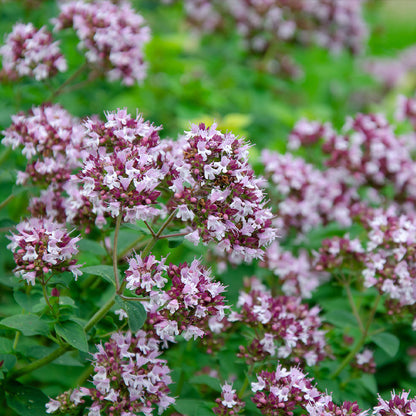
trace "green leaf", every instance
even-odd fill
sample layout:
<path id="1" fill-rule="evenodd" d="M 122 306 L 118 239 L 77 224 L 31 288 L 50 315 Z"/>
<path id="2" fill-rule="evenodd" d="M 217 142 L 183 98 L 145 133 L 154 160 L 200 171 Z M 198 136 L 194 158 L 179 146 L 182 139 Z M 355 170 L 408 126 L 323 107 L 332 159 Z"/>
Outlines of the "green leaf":
<path id="1" fill-rule="evenodd" d="M 35 315 L 15 315 L 6 318 L 0 321 L 0 325 L 18 330 L 22 332 L 24 336 L 43 335 L 49 335 L 49 329 L 48 324 Z"/>
<path id="2" fill-rule="evenodd" d="M 23 385 L 15 382 L 16 383 L 8 383 L 5 385 L 7 402 L 8 406 L 20 416 L 38 416 L 46 414 L 45 404 L 49 401 L 46 395 L 41 391 L 32 387 Z"/>
<path id="3" fill-rule="evenodd" d="M 27 294 L 27 293 L 16 290 L 14 293 L 14 298 L 15 300 L 22 308 L 23 309 L 28 312 L 32 312 L 34 307 L 36 306 L 43 297 L 41 293 L 33 293 Z"/>
<path id="4" fill-rule="evenodd" d="M 209 386 L 209 387 L 215 391 L 220 392 L 222 391 L 218 378 L 214 378 L 207 375 L 199 375 L 192 377 L 189 381 L 189 383 L 194 384 L 201 384 Z"/>
<path id="5" fill-rule="evenodd" d="M 362 386 L 375 396 L 377 396 L 376 395 L 378 391 L 377 382 L 375 377 L 374 374 L 371 374 L 365 373 L 361 375 L 359 380 L 358 380 L 362 385 Z"/>
<path id="6" fill-rule="evenodd" d="M 74 351 L 70 351 L 54 360 L 53 363 L 55 365 L 67 366 L 78 367 L 84 367 L 84 364 L 78 359 L 73 357 Z"/>
<path id="7" fill-rule="evenodd" d="M 339 309 L 336 310 L 332 310 L 326 314 L 325 315 L 323 319 L 337 327 L 343 328 L 347 326 L 357 327 L 357 323 L 356 319 L 352 313 L 345 310 Z"/>
<path id="8" fill-rule="evenodd" d="M 7 353 L 11 351 L 12 351 L 12 344 L 13 344 L 11 340 L 7 338 L 1 337 L 0 338 L 0 353 Z"/>
<path id="9" fill-rule="evenodd" d="M 146 312 L 141 302 L 137 301 L 124 301 L 117 297 L 116 300 L 116 307 L 124 309 L 128 316 L 128 321 L 129 327 L 133 333 L 138 331 L 143 325 L 147 317 Z"/>
<path id="10" fill-rule="evenodd" d="M 56 333 L 60 336 L 72 346 L 77 349 L 88 353 L 88 344 L 86 335 L 83 328 L 78 323 L 71 321 L 64 321 L 66 322 L 59 323 L 55 325 Z"/>
<path id="11" fill-rule="evenodd" d="M 175 410 L 188 416 L 212 416 L 213 412 L 212 412 L 210 403 L 202 400 L 192 399 L 177 399 L 173 406 Z"/>
<path id="12" fill-rule="evenodd" d="M 106 252 L 104 248 L 97 242 L 93 240 L 86 239 L 82 239 L 77 243 L 80 251 L 90 253 L 96 256 L 102 256 L 106 255 Z"/>
<path id="13" fill-rule="evenodd" d="M 400 342 L 398 338 L 394 335 L 389 333 L 382 333 L 371 336 L 371 339 L 374 343 L 386 352 L 389 356 L 394 357 L 397 353 L 399 348 Z"/>
<path id="14" fill-rule="evenodd" d="M 9 354 L 0 354 L 0 362 L 3 361 L 3 365 L 1 366 L 1 370 L 4 371 L 8 371 L 13 368 L 16 363 L 17 360 L 15 355 Z"/>
<path id="15" fill-rule="evenodd" d="M 99 276 L 103 278 L 107 281 L 111 283 L 115 286 L 115 280 L 113 268 L 112 266 L 104 265 L 97 265 L 95 266 L 90 266 L 79 269 L 84 273 Z"/>

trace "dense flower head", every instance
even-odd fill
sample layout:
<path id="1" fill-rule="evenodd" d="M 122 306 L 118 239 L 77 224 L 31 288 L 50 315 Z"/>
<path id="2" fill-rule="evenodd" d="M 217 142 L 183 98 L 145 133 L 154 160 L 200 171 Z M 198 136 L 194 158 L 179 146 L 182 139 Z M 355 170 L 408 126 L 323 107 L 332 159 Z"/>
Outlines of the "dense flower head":
<path id="1" fill-rule="evenodd" d="M 103 345 L 97 345 L 98 352 L 93 355 L 94 374 L 92 382 L 95 386 L 91 388 L 82 387 L 69 392 L 61 399 L 51 400 L 47 405 L 48 413 L 65 414 L 69 408 L 85 403 L 87 397 L 92 402 L 89 406 L 89 416 L 104 415 L 119 415 L 132 416 L 140 413 L 149 416 L 154 415 L 153 410 L 157 408 L 159 415 L 176 400 L 168 396 L 169 391 L 168 386 L 172 382 L 166 360 L 158 358 L 160 354 L 158 341 L 150 337 L 143 331 L 138 331 L 134 336 L 129 332 L 124 334 L 120 332 L 112 335 L 111 339 Z"/>
<path id="2" fill-rule="evenodd" d="M 159 137 L 157 131 L 160 129 L 143 120 L 141 116 L 133 118 L 124 110 L 106 113 L 106 121 L 102 122 L 95 119 L 86 121 L 86 148 L 88 152 L 85 156 L 82 170 L 73 181 L 80 184 L 80 194 L 91 202 L 93 206 L 93 211 L 101 218 L 104 213 L 113 217 L 122 214 L 125 222 L 133 222 L 140 219 L 145 220 L 152 218 L 160 213 L 154 206 L 160 193 L 156 188 L 164 177 L 165 172 L 157 165 Z"/>
<path id="3" fill-rule="evenodd" d="M 165 258 L 159 261 L 152 255 L 142 258 L 136 255 L 129 260 L 129 267 L 126 273 L 127 288 L 134 290 L 136 294 L 149 297 L 149 301 L 143 303 L 148 313 L 148 317 L 145 328 L 154 334 L 154 337 L 162 340 L 167 347 L 167 342 L 175 342 L 176 335 L 182 335 L 186 340 L 199 338 L 211 333 L 220 331 L 223 325 L 221 321 L 225 318 L 225 306 L 223 293 L 226 289 L 222 284 L 213 280 L 209 270 L 207 269 L 196 259 L 190 264 L 185 262 L 177 266 L 173 264 L 165 265 Z"/>
<path id="4" fill-rule="evenodd" d="M 274 297 L 257 279 L 253 278 L 250 283 L 249 292 L 241 292 L 238 301 L 237 306 L 241 308 L 240 312 L 232 314 L 232 320 L 241 322 L 256 329 L 256 335 L 248 347 L 240 346 L 240 356 L 249 361 L 259 361 L 276 356 L 280 358 L 312 366 L 327 356 L 326 349 L 325 333 L 321 328 L 321 321 L 318 307 L 309 308 L 306 304 L 302 304 L 300 298 L 282 296 Z"/>
<path id="5" fill-rule="evenodd" d="M 321 247 L 317 256 L 315 267 L 319 271 L 328 271 L 328 272 L 341 270 L 345 267 L 351 269 L 360 268 L 364 258 L 365 258 L 364 249 L 361 243 L 357 238 L 352 239 L 347 235 L 343 237 L 336 237 L 323 240 Z"/>
<path id="6" fill-rule="evenodd" d="M 29 161 L 25 172 L 19 172 L 17 182 L 24 183 L 29 179 L 42 184 L 58 183 L 63 184 L 68 180 L 73 170 L 81 166 L 81 161 L 84 131 L 78 120 L 70 115 L 65 109 L 58 105 L 45 104 L 38 107 L 34 107 L 27 113 L 21 113 L 12 116 L 12 124 L 9 128 L 2 132 L 4 136 L 2 143 L 13 148 L 23 147 L 22 153 Z"/>
<path id="7" fill-rule="evenodd" d="M 347 49 L 355 53 L 362 49 L 362 44 L 366 34 L 366 28 L 361 14 L 362 0 L 352 0 L 347 2 L 342 0 L 302 0 L 294 2 L 289 2 L 285 0 L 216 0 L 212 1 L 204 0 L 183 0 L 184 6 L 189 22 L 196 31 L 212 33 L 216 31 L 235 30 L 241 35 L 245 49 L 254 54 L 270 58 L 265 62 L 267 70 L 291 76 L 298 76 L 300 71 L 292 61 L 286 50 L 289 45 L 295 43 L 304 45 L 315 44 L 328 49 L 333 52 Z"/>
<path id="8" fill-rule="evenodd" d="M 412 45 L 393 57 L 381 58 L 379 57 L 366 59 L 362 65 L 363 69 L 371 75 L 378 81 L 388 90 L 392 89 L 401 85 L 406 79 L 408 75 L 415 71 L 416 67 L 416 46 Z"/>
<path id="9" fill-rule="evenodd" d="M 255 394 L 252 400 L 263 415 L 275 414 L 279 415 L 293 415 L 293 411 L 299 406 L 304 408 L 309 402 L 313 403 L 322 399 L 321 394 L 312 383 L 313 379 L 309 379 L 298 367 L 292 367 L 288 370 L 279 363 L 276 370 L 272 372 L 266 371 L 261 371 L 257 376 L 257 381 L 251 384 L 251 390 Z"/>
<path id="10" fill-rule="evenodd" d="M 80 239 L 79 237 L 70 237 L 64 225 L 47 218 L 31 218 L 20 223 L 16 227 L 17 233 L 8 237 L 12 242 L 7 246 L 14 254 L 16 266 L 13 272 L 34 286 L 37 279 L 43 280 L 45 275 L 54 271 L 58 272 L 71 271 L 76 278 L 83 273 L 78 269 L 82 266 L 76 264 L 77 260 L 73 258 L 78 252 L 76 244 Z"/>
<path id="11" fill-rule="evenodd" d="M 322 123 L 317 121 L 302 119 L 296 123 L 288 137 L 288 149 L 294 150 L 304 146 L 309 146 L 314 144 L 318 142 L 322 137 L 327 137 L 333 133 L 332 126 L 328 123 Z"/>
<path id="12" fill-rule="evenodd" d="M 10 79 L 20 78 L 26 76 L 33 77 L 38 81 L 46 79 L 53 76 L 58 72 L 66 71 L 67 67 L 66 61 L 59 49 L 59 42 L 53 41 L 52 34 L 43 27 L 39 30 L 34 27 L 32 23 L 24 24 L 20 22 L 14 25 L 11 33 L 7 35 L 4 45 L 0 47 L 0 56 L 2 56 L 3 76 Z"/>
<path id="13" fill-rule="evenodd" d="M 221 398 L 217 398 L 216 401 L 217 406 L 212 409 L 215 414 L 221 416 L 231 416 L 236 415 L 240 413 L 244 410 L 245 404 L 238 396 L 235 389 L 232 389 L 233 385 L 226 382 L 221 386 Z"/>
<path id="14" fill-rule="evenodd" d="M 345 169 L 357 185 L 370 186 L 379 189 L 389 184 L 394 187 L 395 198 L 399 201 L 409 200 L 414 201 L 416 196 L 415 177 L 416 166 L 412 159 L 406 144 L 396 135 L 393 128 L 381 114 L 359 114 L 352 118 L 348 119 L 343 128 L 345 134 L 334 134 L 326 139 L 323 148 L 324 152 L 328 153 L 330 157 L 326 162 L 328 166 Z"/>
<path id="15" fill-rule="evenodd" d="M 196 244 L 201 240 L 204 244 L 215 242 L 218 250 L 229 254 L 230 261 L 236 263 L 262 257 L 264 248 L 276 238 L 276 231 L 272 226 L 272 213 L 266 206 L 265 195 L 262 189 L 263 180 L 255 177 L 254 173 L 248 162 L 249 145 L 231 133 L 224 134 L 216 130 L 215 124 L 208 128 L 202 122 L 199 126 L 193 125 L 191 129 L 181 141 L 182 153 L 175 152 L 176 158 L 167 184 L 175 194 L 168 205 L 169 210 L 176 209 L 176 217 L 187 223 L 189 234 L 185 237 Z"/>
<path id="16" fill-rule="evenodd" d="M 379 395 L 377 404 L 374 408 L 373 415 L 376 416 L 410 416 L 416 413 L 416 398 L 409 398 L 409 392 L 402 391 L 404 392 L 398 394 L 391 392 L 391 400 L 385 400 Z"/>
<path id="17" fill-rule="evenodd" d="M 287 369 L 278 364 L 276 371 L 272 372 L 266 371 L 261 371 L 257 376 L 257 381 L 251 384 L 251 389 L 255 394 L 252 400 L 263 415 L 289 416 L 293 416 L 296 410 L 301 410 L 306 411 L 309 416 L 366 416 L 368 411 L 362 411 L 356 403 L 344 402 L 340 405 L 336 405 L 332 400 L 331 395 L 320 392 L 313 383 L 313 379 L 308 377 L 297 367 L 292 367 Z"/>
<path id="18" fill-rule="evenodd" d="M 303 298 L 310 298 L 313 292 L 323 281 L 327 277 L 322 273 L 317 272 L 312 265 L 312 260 L 306 251 L 301 251 L 298 256 L 294 256 L 291 252 L 285 250 L 280 247 L 276 240 L 271 246 L 266 249 L 264 262 L 261 263 L 261 266 L 271 270 L 279 279 L 282 283 L 281 289 L 286 296 L 299 296 Z"/>
<path id="19" fill-rule="evenodd" d="M 366 219 L 369 241 L 367 245 L 367 254 L 364 263 L 363 277 L 365 287 L 376 286 L 381 293 L 385 293 L 391 299 L 400 306 L 416 305 L 416 293 L 415 289 L 416 279 L 416 221 L 405 215 L 397 215 L 393 209 L 387 210 L 375 210 L 373 214 Z"/>
<path id="20" fill-rule="evenodd" d="M 368 241 L 363 246 L 358 239 L 352 239 L 347 235 L 342 238 L 336 237 L 329 240 L 324 240 L 318 256 L 316 266 L 318 270 L 333 271 L 341 274 L 346 270 L 352 272 L 365 287 L 376 287 L 381 294 L 387 294 L 386 306 L 389 314 L 399 313 L 400 309 L 413 311 L 416 304 L 416 294 L 415 290 L 416 278 L 416 219 L 403 214 L 398 215 L 394 206 L 386 210 L 380 209 L 370 209 L 366 211 L 366 215 L 361 218 L 362 224 L 366 228 Z"/>
<path id="21" fill-rule="evenodd" d="M 131 85 L 144 79 L 146 75 L 146 65 L 144 61 L 143 48 L 150 38 L 150 30 L 145 24 L 143 17 L 137 13 L 127 1 L 115 4 L 108 0 L 88 2 L 80 1 L 72 1 L 61 4 L 59 17 L 54 20 L 56 31 L 72 27 L 80 40 L 79 48 L 86 51 L 86 59 L 95 70 L 105 72 L 109 80 L 121 80 L 126 85 Z"/>
<path id="22" fill-rule="evenodd" d="M 319 225 L 325 225 L 331 221 L 336 221 L 344 226 L 348 226 L 352 223 L 350 211 L 352 204 L 358 199 L 353 189 L 349 189 L 343 182 L 344 175 L 341 170 L 331 169 L 324 171 L 320 171 L 300 158 L 294 157 L 290 154 L 281 154 L 264 150 L 262 154 L 262 161 L 265 167 L 265 172 L 271 183 L 270 188 L 271 197 L 277 208 L 277 215 L 284 224 L 286 230 L 293 227 L 300 231 L 305 232 Z"/>

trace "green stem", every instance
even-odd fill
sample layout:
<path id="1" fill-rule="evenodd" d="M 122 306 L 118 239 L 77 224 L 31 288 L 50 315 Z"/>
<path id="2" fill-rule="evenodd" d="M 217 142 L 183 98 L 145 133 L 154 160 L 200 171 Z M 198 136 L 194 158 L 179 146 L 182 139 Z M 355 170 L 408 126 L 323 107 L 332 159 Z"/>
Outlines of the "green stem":
<path id="1" fill-rule="evenodd" d="M 56 316 L 55 312 L 49 300 L 49 298 L 46 289 L 46 285 L 43 279 L 42 278 L 41 284 L 44 298 L 51 311 L 53 316 L 56 317 Z"/>
<path id="2" fill-rule="evenodd" d="M 348 281 L 346 285 L 345 284 L 345 288 L 346 290 L 348 299 L 353 313 L 356 319 L 359 326 L 360 332 L 363 333 L 364 331 L 364 326 L 360 317 L 359 312 L 357 308 L 352 295 L 351 290 L 349 283 Z"/>
<path id="3" fill-rule="evenodd" d="M 11 373 L 9 377 L 10 380 L 16 379 L 48 364 L 63 355 L 64 353 L 73 348 L 68 344 L 67 344 L 60 347 L 47 356 L 40 359 L 29 364 L 22 368 Z M 115 293 L 93 316 L 87 323 L 84 327 L 84 331 L 87 332 L 97 323 L 102 319 L 111 308 L 115 302 Z"/>
<path id="4" fill-rule="evenodd" d="M 188 234 L 188 232 L 179 232 L 181 233 L 176 233 L 164 235 L 159 237 L 159 239 L 165 239 L 177 237 L 184 236 Z"/>
<path id="5" fill-rule="evenodd" d="M 4 208 L 8 203 L 14 199 L 15 195 L 12 194 L 10 195 L 4 200 L 0 203 L 0 210 Z"/>
<path id="6" fill-rule="evenodd" d="M 97 323 L 102 319 L 115 303 L 115 298 L 116 294 L 114 294 L 93 316 L 87 323 L 84 327 L 84 331 L 87 332 Z"/>
<path id="7" fill-rule="evenodd" d="M 240 399 L 242 398 L 246 390 L 249 385 L 249 382 L 248 373 L 245 378 L 244 382 L 237 395 Z"/>
<path id="8" fill-rule="evenodd" d="M 144 221 L 144 223 L 150 232 L 153 238 L 155 235 L 155 234 L 153 230 L 149 224 L 148 225 L 147 221 Z"/>
<path id="9" fill-rule="evenodd" d="M 64 353 L 72 348 L 69 344 L 67 344 L 58 348 L 49 355 L 31 363 L 22 368 L 11 373 L 9 377 L 10 380 L 16 379 L 26 374 L 28 374 L 37 369 L 53 361 L 63 355 Z"/>
<path id="10" fill-rule="evenodd" d="M 15 350 L 16 350 L 17 346 L 20 336 L 20 332 L 18 331 L 17 330 L 15 336 L 12 349 Z"/>
<path id="11" fill-rule="evenodd" d="M 130 297 L 122 295 L 120 295 L 120 298 L 127 301 L 138 301 L 140 302 L 149 301 L 150 298 L 146 298 Z"/>
<path id="12" fill-rule="evenodd" d="M 8 146 L 0 155 L 0 165 L 4 163 L 5 161 L 9 159 L 10 153 L 11 155 L 12 149 L 9 147 Z"/>
<path id="13" fill-rule="evenodd" d="M 370 312 L 369 317 L 361 337 L 356 345 L 344 359 L 339 366 L 333 373 L 330 377 L 332 379 L 336 378 L 342 371 L 350 362 L 361 349 L 365 343 L 371 324 L 373 321 L 379 302 L 382 296 L 379 294 L 376 299 L 374 304 Z"/>
<path id="14" fill-rule="evenodd" d="M 82 386 L 84 383 L 92 373 L 94 368 L 92 365 L 89 365 L 81 374 L 77 380 L 75 384 L 77 386 Z"/>
<path id="15" fill-rule="evenodd" d="M 88 65 L 88 63 L 86 62 L 83 64 L 70 76 L 48 97 L 46 101 L 52 101 L 60 95 L 64 90 L 67 85 L 68 85 L 78 77 L 84 70 Z"/>
<path id="16" fill-rule="evenodd" d="M 176 208 L 169 216 L 158 231 L 149 242 L 144 249 L 142 253 L 142 257 L 146 257 L 150 252 L 155 243 L 159 240 L 161 235 L 166 228 L 172 220 L 174 217 L 176 213 Z"/>
<path id="17" fill-rule="evenodd" d="M 115 279 L 116 286 L 116 290 L 118 291 L 120 287 L 120 283 L 118 274 L 118 270 L 117 266 L 118 264 L 117 249 L 119 232 L 121 224 L 122 217 L 122 213 L 121 211 L 117 218 L 113 243 L 113 257 L 112 255 L 113 263 L 113 268 Z"/>

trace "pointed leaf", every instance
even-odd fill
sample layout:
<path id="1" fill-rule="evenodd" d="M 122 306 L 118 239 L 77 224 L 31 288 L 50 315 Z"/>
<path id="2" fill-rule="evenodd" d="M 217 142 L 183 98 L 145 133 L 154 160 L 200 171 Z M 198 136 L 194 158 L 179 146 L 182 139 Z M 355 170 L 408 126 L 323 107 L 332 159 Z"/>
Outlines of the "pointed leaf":
<path id="1" fill-rule="evenodd" d="M 138 331 L 143 325 L 147 317 L 146 312 L 141 302 L 137 301 L 125 301 L 119 298 L 116 298 L 116 307 L 124 309 L 128 316 L 128 321 L 129 327 L 133 333 Z"/>
<path id="2" fill-rule="evenodd" d="M 388 354 L 389 356 L 394 357 L 397 353 L 399 348 L 400 342 L 398 338 L 394 335 L 389 333 L 381 333 L 371 336 L 371 340 Z"/>
<path id="3" fill-rule="evenodd" d="M 55 329 L 58 335 L 60 336 L 72 346 L 77 349 L 88 353 L 88 344 L 86 335 L 83 328 L 78 323 L 71 321 L 64 321 L 66 322 L 59 323 L 55 325 Z"/>
<path id="4" fill-rule="evenodd" d="M 4 319 L 0 321 L 0 325 L 18 330 L 22 332 L 24 336 L 43 335 L 49 335 L 49 328 L 48 324 L 35 315 L 14 315 Z"/>
<path id="5" fill-rule="evenodd" d="M 115 285 L 115 280 L 113 268 L 112 266 L 104 265 L 98 265 L 94 266 L 90 266 L 80 269 L 83 273 L 100 276 L 106 280 L 114 285 Z"/>
<path id="6" fill-rule="evenodd" d="M 8 383 L 5 385 L 7 402 L 8 406 L 20 416 L 37 416 L 46 414 L 45 404 L 49 401 L 46 395 L 41 390 L 15 382 L 13 383 Z"/>

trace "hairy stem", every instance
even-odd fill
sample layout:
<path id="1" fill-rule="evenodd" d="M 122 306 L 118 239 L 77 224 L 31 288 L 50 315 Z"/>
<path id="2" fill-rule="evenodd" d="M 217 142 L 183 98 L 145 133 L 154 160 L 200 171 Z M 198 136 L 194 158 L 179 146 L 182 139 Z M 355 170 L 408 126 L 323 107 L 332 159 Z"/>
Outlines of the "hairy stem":
<path id="1" fill-rule="evenodd" d="M 368 335 L 370 326 L 373 321 L 377 308 L 381 298 L 381 295 L 379 294 L 376 299 L 374 304 L 369 314 L 368 319 L 365 326 L 361 337 L 356 345 L 344 359 L 336 370 L 332 373 L 333 374 L 329 377 L 333 379 L 337 377 L 342 371 L 353 359 L 357 353 L 358 353 L 365 343 Z"/>

